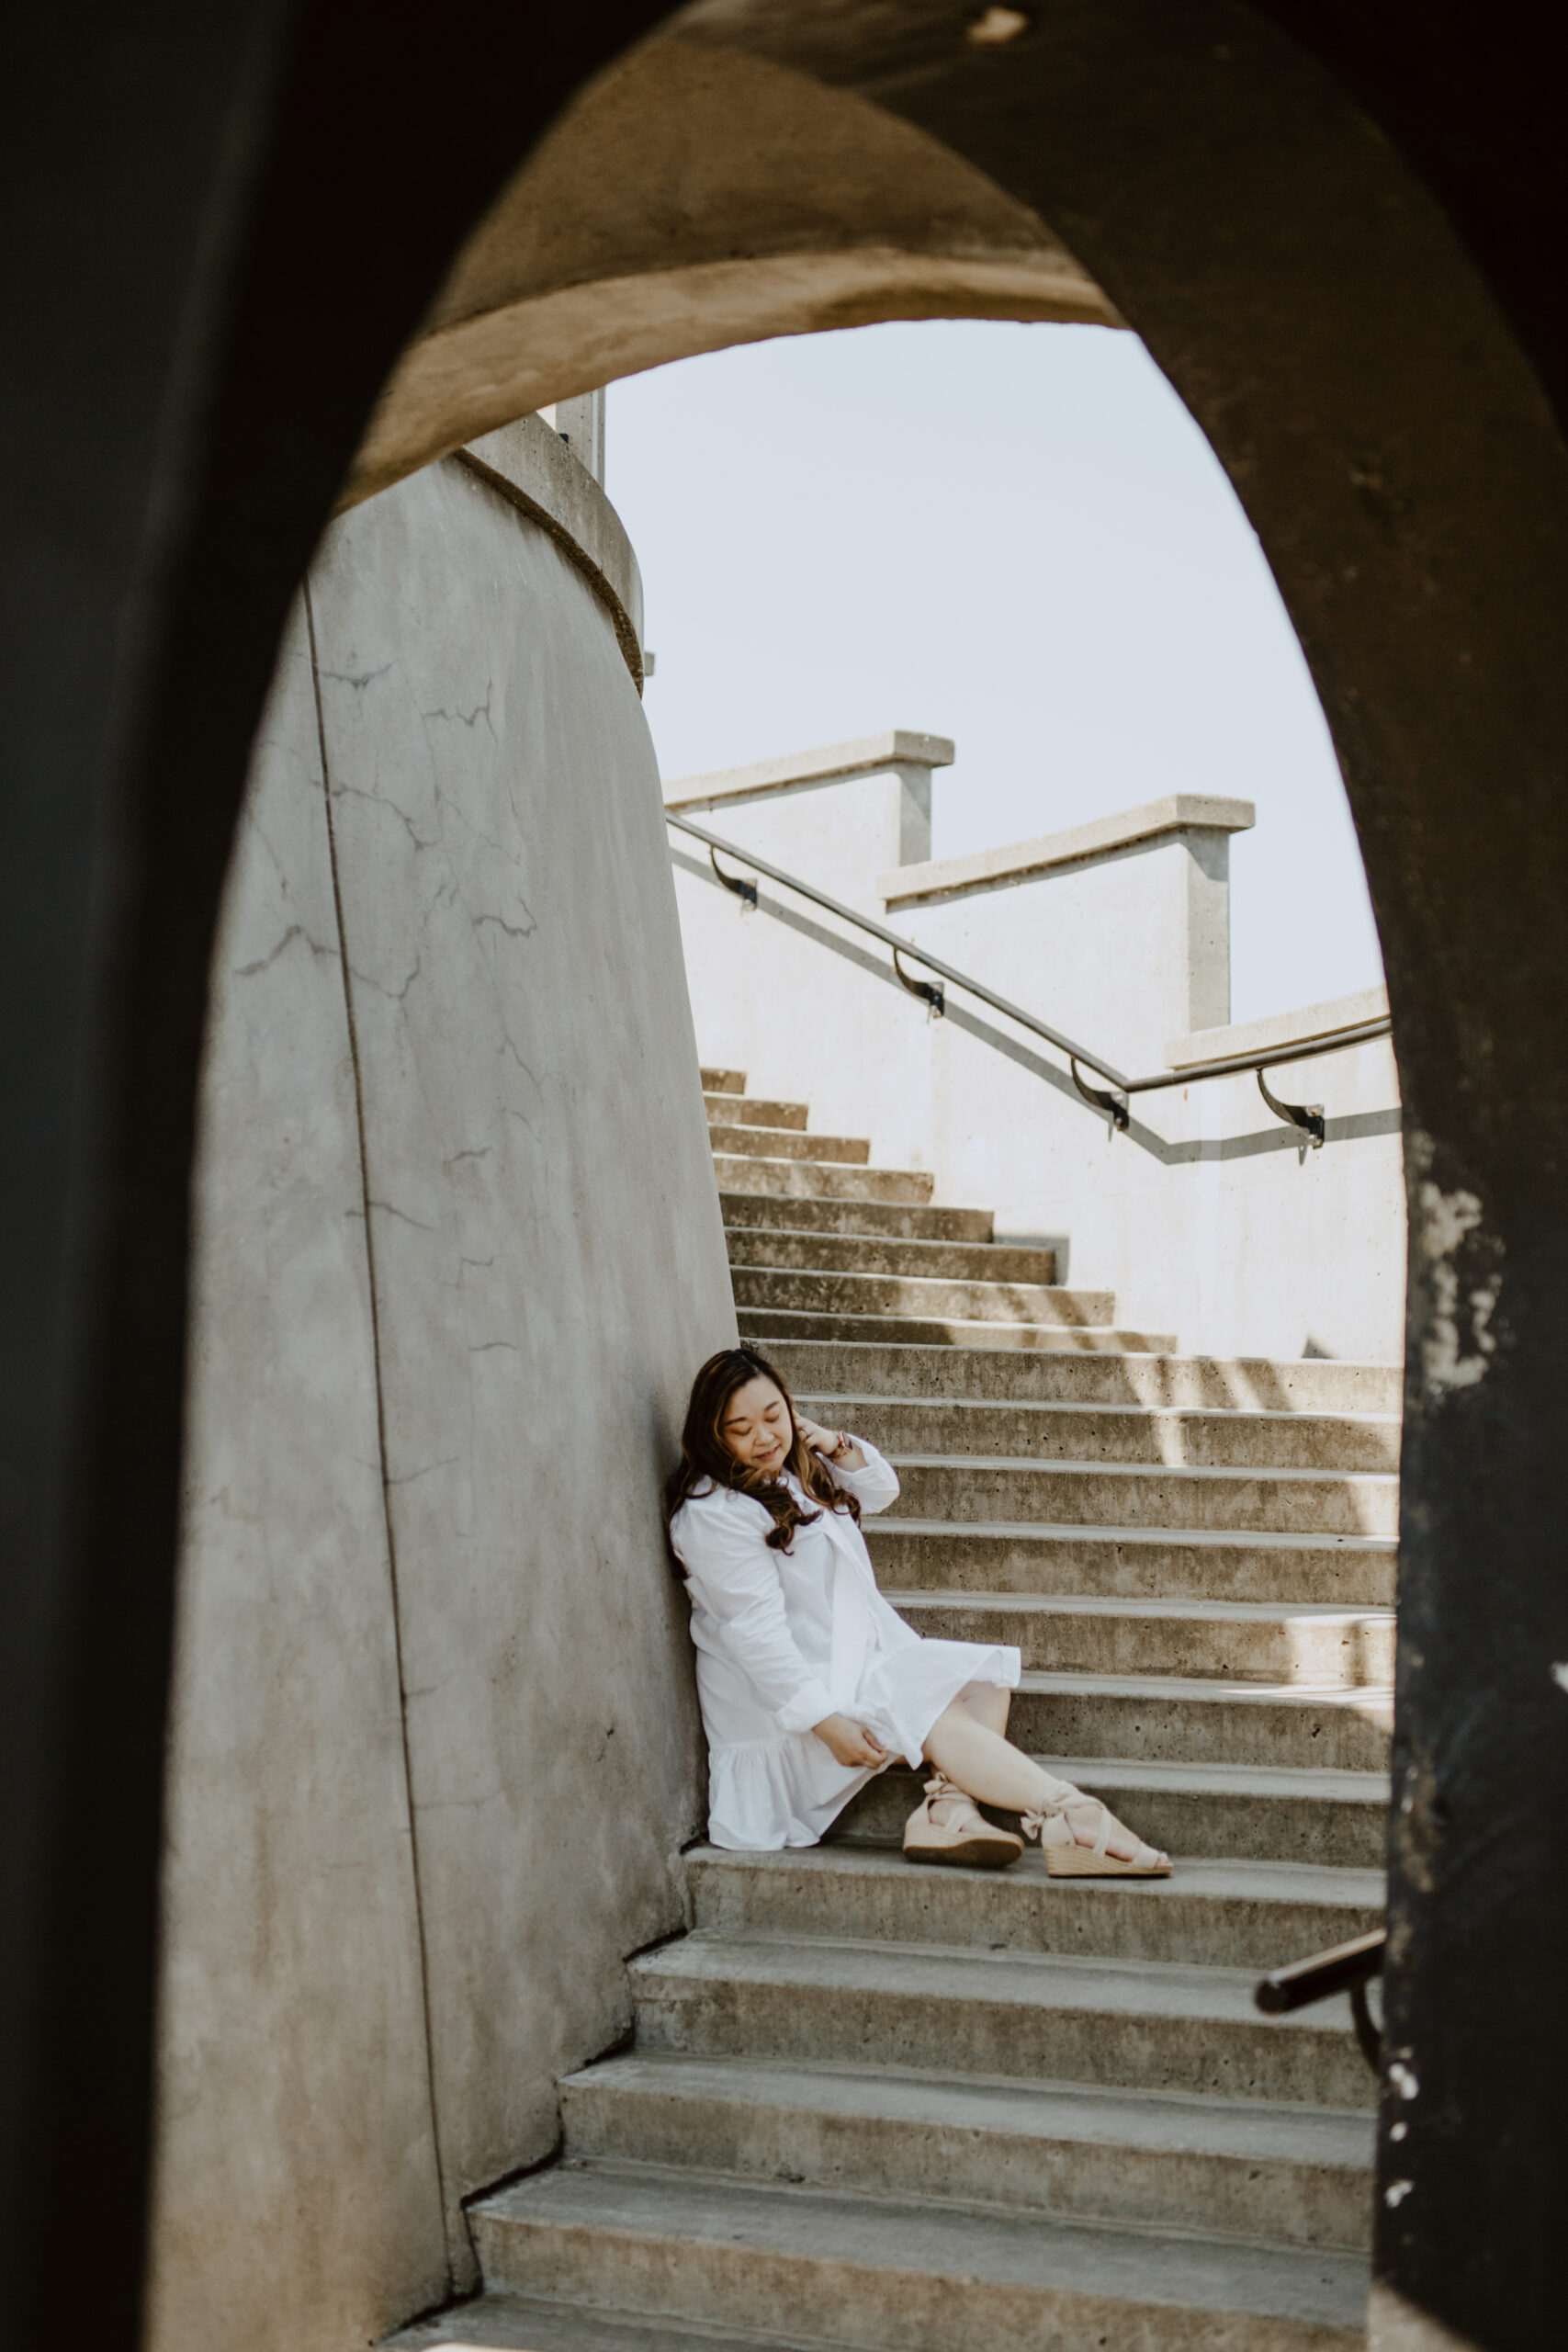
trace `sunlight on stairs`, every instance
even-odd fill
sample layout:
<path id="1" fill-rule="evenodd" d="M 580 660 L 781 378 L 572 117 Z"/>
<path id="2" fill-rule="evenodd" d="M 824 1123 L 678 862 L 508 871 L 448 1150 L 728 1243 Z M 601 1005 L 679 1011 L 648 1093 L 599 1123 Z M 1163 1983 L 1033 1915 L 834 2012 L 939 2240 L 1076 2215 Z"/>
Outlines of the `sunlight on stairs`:
<path id="1" fill-rule="evenodd" d="M 1012 1735 L 1055 1772 L 1096 1792 L 1177 1862 L 1166 1882 L 1048 1882 L 1037 1854 L 996 1875 L 908 1865 L 897 1848 L 919 1781 L 900 1767 L 877 1778 L 814 1851 L 687 1856 L 692 1932 L 633 1962 L 634 2042 L 564 2082 L 562 2157 L 471 2210 L 486 2293 L 396 2343 L 531 2347 L 531 2352 L 692 2352 L 701 2345 L 909 2352 L 1325 2352 L 1363 2343 L 1374 2094 L 1342 2000 L 1266 2020 L 1250 1999 L 1259 1972 L 1380 1924 L 1393 1654 L 1400 1373 L 1389 1365 L 1181 1360 L 1171 1336 L 1119 1329 L 1109 1294 L 1057 1287 L 1051 1250 L 993 1242 L 989 1213 L 932 1205 L 929 1175 L 871 1168 L 864 1140 L 812 1135 L 806 1106 L 751 1100 L 739 1073 L 704 1071 L 741 1332 L 772 1357 L 811 1414 L 872 1439 L 898 1466 L 900 1500 L 865 1528 L 882 1588 L 922 1634 L 1021 1647 Z"/>

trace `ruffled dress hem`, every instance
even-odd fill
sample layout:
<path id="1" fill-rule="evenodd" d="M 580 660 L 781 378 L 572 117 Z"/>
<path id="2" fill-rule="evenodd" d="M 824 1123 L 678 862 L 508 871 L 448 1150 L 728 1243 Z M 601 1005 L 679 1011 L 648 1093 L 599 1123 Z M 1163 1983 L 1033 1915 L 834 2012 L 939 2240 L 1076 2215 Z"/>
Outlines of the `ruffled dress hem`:
<path id="1" fill-rule="evenodd" d="M 885 1767 L 841 1766 L 812 1731 L 715 1747 L 710 1750 L 710 1843 L 728 1851 L 764 1851 L 813 1847 L 856 1793 Z M 900 1758 L 918 1770 L 930 1729 L 947 1706 L 972 1684 L 1015 1689 L 1021 1678 L 1021 1656 L 1016 1647 L 920 1639 L 879 1656 L 866 1673 L 853 1702 L 842 1709 L 872 1730 L 890 1750 L 889 1762 Z"/>

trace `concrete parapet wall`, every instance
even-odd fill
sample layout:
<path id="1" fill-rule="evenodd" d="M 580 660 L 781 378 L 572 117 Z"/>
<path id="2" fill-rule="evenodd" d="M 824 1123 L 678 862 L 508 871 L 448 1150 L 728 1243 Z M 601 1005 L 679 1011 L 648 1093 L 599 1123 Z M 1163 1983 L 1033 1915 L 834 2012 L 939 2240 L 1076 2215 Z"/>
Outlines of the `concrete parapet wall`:
<path id="1" fill-rule="evenodd" d="M 616 2039 L 628 2018 L 624 1959 L 682 1921 L 670 1859 L 702 1820 L 700 1744 L 682 1600 L 664 1558 L 658 1506 L 694 1364 L 735 1330 L 651 747 L 613 610 L 561 540 L 455 458 L 362 505 L 330 530 L 289 629 L 254 763 L 216 962 L 198 1174 L 187 1513 L 170 1777 L 157 2214 L 149 2341 L 157 2352 L 344 2352 L 473 2278 L 462 2198 L 550 2152 L 559 2129 L 555 2079 Z M 607 509 L 589 550 L 617 547 Z"/>
<path id="2" fill-rule="evenodd" d="M 996 1208 L 998 1238 L 1039 1238 L 1058 1248 L 1058 1280 L 1116 1292 L 1120 1321 L 1177 1333 L 1183 1352 L 1398 1362 L 1403 1352 L 1404 1210 L 1398 1087 L 1387 1039 L 1268 1073 L 1280 1100 L 1325 1105 L 1328 1143 L 1314 1151 L 1266 1108 L 1252 1074 L 1137 1096 L 1126 1136 L 1081 1101 L 1061 1054 L 952 987 L 942 1021 L 901 991 L 886 949 L 766 880 L 756 914 L 716 884 L 701 845 L 671 834 L 690 988 L 704 1058 L 745 1071 L 752 1092 L 809 1102 L 814 1129 L 870 1136 L 874 1162 L 931 1171 L 938 1201 Z M 1383 995 L 1229 1028 L 1229 834 L 1252 823 L 1251 804 L 1182 795 L 1013 849 L 929 862 L 930 769 L 896 761 L 830 779 L 827 754 L 778 762 L 772 791 L 726 795 L 717 776 L 666 784 L 666 804 L 874 917 L 1135 1076 L 1309 1039 L 1387 1012 Z"/>

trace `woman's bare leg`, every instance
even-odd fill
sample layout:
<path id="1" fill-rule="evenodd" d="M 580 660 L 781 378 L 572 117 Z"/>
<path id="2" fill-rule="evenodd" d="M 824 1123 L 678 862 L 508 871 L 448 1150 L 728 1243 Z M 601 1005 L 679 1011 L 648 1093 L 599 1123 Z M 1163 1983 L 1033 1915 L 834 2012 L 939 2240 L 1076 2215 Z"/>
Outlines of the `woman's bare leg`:
<path id="1" fill-rule="evenodd" d="M 1004 1810 L 1037 1814 L 1056 1803 L 1060 1792 L 1071 1786 L 1054 1778 L 1011 1744 L 977 1719 L 964 1702 L 955 1700 L 942 1713 L 927 1736 L 923 1753 L 937 1770 L 975 1799 Z M 1112 1832 L 1106 1849 L 1120 1860 L 1132 1860 L 1141 1842 L 1118 1823 Z M 1091 1837 L 1098 1832 L 1101 1811 L 1092 1798 L 1085 1803 L 1086 1829 L 1092 1820 Z M 1075 1808 L 1069 1805 L 1066 1817 L 1075 1835 L 1083 1836 L 1073 1818 Z"/>
<path id="2" fill-rule="evenodd" d="M 960 1694 L 960 1703 L 984 1726 L 1000 1736 L 1005 1735 L 1010 1709 L 1011 1691 L 1005 1687 L 990 1684 L 974 1684 Z"/>
<path id="3" fill-rule="evenodd" d="M 1050 1803 L 1055 1791 L 1063 1786 L 989 1726 L 978 1721 L 963 1701 L 953 1701 L 929 1730 L 923 1753 L 937 1769 L 974 1798 L 1006 1810 L 1037 1813 Z"/>

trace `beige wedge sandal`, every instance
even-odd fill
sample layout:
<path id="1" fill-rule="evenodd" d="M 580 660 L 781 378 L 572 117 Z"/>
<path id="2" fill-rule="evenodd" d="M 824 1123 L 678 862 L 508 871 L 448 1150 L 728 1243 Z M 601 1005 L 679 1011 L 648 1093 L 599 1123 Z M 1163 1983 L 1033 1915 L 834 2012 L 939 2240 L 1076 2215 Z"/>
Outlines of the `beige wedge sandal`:
<path id="1" fill-rule="evenodd" d="M 1048 1874 L 1054 1877 L 1162 1877 L 1171 1874 L 1170 1857 L 1141 1841 L 1099 1800 L 1064 1782 L 1040 1813 L 1021 1816 L 1025 1836 L 1040 1841 Z M 1133 1843 L 1135 1849 L 1131 1860 L 1110 1853 L 1110 1838 L 1118 1835 Z M 1068 1812 L 1081 1810 L 1090 1817 L 1077 1823 L 1068 1820 Z"/>
<path id="2" fill-rule="evenodd" d="M 947 1863 L 985 1869 L 1002 1869 L 1016 1861 L 1023 1852 L 1024 1839 L 987 1821 L 966 1792 L 939 1772 L 925 1783 L 925 1798 L 906 1823 L 902 1850 L 909 1860 Z M 941 1805 L 945 1817 L 939 1822 L 934 1816 L 934 1808 Z"/>

